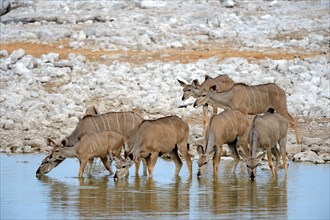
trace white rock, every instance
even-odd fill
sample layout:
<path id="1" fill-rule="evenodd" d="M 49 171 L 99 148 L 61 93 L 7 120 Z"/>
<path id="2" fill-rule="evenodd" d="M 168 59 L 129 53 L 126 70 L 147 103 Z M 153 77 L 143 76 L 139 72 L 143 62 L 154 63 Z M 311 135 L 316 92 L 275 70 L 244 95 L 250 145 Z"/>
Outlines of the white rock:
<path id="1" fill-rule="evenodd" d="M 293 156 L 293 161 L 296 162 L 311 162 L 317 164 L 323 164 L 324 162 L 324 160 L 314 152 L 312 151 L 308 151 L 306 152 L 302 152 L 297 154 Z"/>
<path id="2" fill-rule="evenodd" d="M 10 62 L 11 64 L 15 63 L 18 59 L 22 58 L 25 54 L 25 51 L 23 49 L 20 49 L 13 51 L 11 55 L 10 53 L 9 59 L 10 57 Z"/>
<path id="3" fill-rule="evenodd" d="M 24 64 L 20 62 L 17 62 L 14 66 L 13 70 L 15 74 L 20 75 L 18 76 L 24 75 L 28 75 L 32 72 L 30 70 L 26 68 Z"/>

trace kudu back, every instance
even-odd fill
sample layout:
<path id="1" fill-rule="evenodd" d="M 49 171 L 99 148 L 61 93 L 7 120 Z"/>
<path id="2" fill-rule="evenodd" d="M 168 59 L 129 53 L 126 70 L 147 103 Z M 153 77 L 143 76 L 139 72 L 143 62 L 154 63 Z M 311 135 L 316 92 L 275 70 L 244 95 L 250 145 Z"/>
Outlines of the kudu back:
<path id="1" fill-rule="evenodd" d="M 128 148 L 132 147 L 136 133 L 140 124 L 144 119 L 138 114 L 134 112 L 107 112 L 109 113 L 93 115 L 95 114 L 87 114 L 79 121 L 77 125 L 73 131 L 66 139 L 62 140 L 63 146 L 70 147 L 74 146 L 85 134 L 93 133 L 105 130 L 109 130 L 116 131 L 126 138 L 127 142 Z"/>

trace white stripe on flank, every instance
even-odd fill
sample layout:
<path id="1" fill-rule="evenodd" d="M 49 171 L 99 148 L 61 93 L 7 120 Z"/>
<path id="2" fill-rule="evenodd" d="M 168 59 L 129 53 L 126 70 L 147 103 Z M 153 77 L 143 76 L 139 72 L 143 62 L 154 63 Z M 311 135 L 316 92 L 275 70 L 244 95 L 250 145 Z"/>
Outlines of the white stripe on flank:
<path id="1" fill-rule="evenodd" d="M 222 129 L 226 131 L 226 135 L 228 138 L 229 135 L 228 130 L 230 130 L 226 128 L 226 121 L 223 117 L 219 117 L 219 118 L 222 123 L 219 124 L 224 128 Z"/>
<path id="2" fill-rule="evenodd" d="M 268 104 L 270 104 L 269 94 L 270 96 L 267 85 L 264 85 L 265 88 L 267 92 L 266 91 Z"/>
<path id="3" fill-rule="evenodd" d="M 103 123 L 104 128 L 103 126 L 104 129 L 102 130 L 106 130 L 106 127 L 105 122 L 103 118 L 105 115 L 101 115 L 98 117 L 100 117 Z"/>
<path id="4" fill-rule="evenodd" d="M 119 121 L 119 114 L 115 114 L 117 115 L 117 131 L 120 131 L 120 127 L 118 126 L 120 126 Z"/>
<path id="5" fill-rule="evenodd" d="M 255 106 L 257 106 L 256 97 L 255 91 L 254 90 L 258 87 L 255 86 L 253 87 L 249 87 L 253 94 L 254 107 Z"/>
<path id="6" fill-rule="evenodd" d="M 87 153 L 94 152 L 95 151 L 94 147 L 94 143 L 93 142 L 90 138 L 88 134 L 85 136 L 88 138 L 89 146 L 91 147 L 88 148 L 89 152 Z"/>
<path id="7" fill-rule="evenodd" d="M 136 128 L 135 127 L 135 120 L 133 112 L 132 114 L 130 114 L 132 118 L 132 129 Z"/>
<path id="8" fill-rule="evenodd" d="M 126 131 L 125 127 L 126 125 L 125 121 L 125 117 L 126 113 L 123 113 L 123 127 L 122 132 L 125 132 Z"/>
<path id="9" fill-rule="evenodd" d="M 248 100 L 248 107 L 252 106 L 251 105 L 249 94 L 247 93 L 246 86 L 243 85 L 243 87 L 245 91 L 245 95 Z"/>
<path id="10" fill-rule="evenodd" d="M 107 117 L 105 117 L 108 125 L 107 130 L 111 130 L 111 126 L 108 119 L 108 115 L 105 116 Z"/>
<path id="11" fill-rule="evenodd" d="M 278 91 L 278 87 L 277 86 L 273 84 L 273 85 L 275 88 L 277 96 L 277 101 L 281 100 L 280 99 Z M 276 101 L 276 100 L 275 99 L 275 101 Z"/>
<path id="12" fill-rule="evenodd" d="M 95 117 L 93 117 L 93 122 L 96 126 L 97 130 L 95 131 L 99 131 L 100 130 L 98 125 L 96 121 L 95 122 Z"/>
<path id="13" fill-rule="evenodd" d="M 260 87 L 256 88 L 257 93 L 258 91 L 259 97 L 258 103 L 262 104 L 263 103 L 262 96 L 260 91 Z M 266 103 L 269 104 L 269 101 Z"/>
<path id="14" fill-rule="evenodd" d="M 176 137 L 176 141 L 178 141 L 179 137 L 178 136 L 179 134 L 178 135 L 174 126 L 172 122 L 172 120 L 170 120 L 171 125 L 173 129 L 173 133 L 175 133 L 177 135 L 177 137 Z M 182 135 L 183 136 L 183 134 Z M 181 135 L 180 136 L 181 136 Z"/>
<path id="15" fill-rule="evenodd" d="M 235 128 L 234 124 L 231 118 L 232 117 L 230 117 L 226 114 L 223 115 L 228 119 L 229 119 L 231 126 L 231 130 L 234 130 Z M 229 135 L 226 136 L 229 138 Z M 227 130 L 229 130 L 228 128 Z"/>
<path id="16" fill-rule="evenodd" d="M 95 135 L 97 138 L 99 145 L 97 146 L 101 147 L 102 145 L 101 141 L 99 137 L 99 134 L 95 134 Z"/>
<path id="17" fill-rule="evenodd" d="M 164 141 L 165 140 L 168 138 L 169 138 L 168 132 L 167 129 L 166 130 L 162 122 L 158 120 L 155 121 L 158 127 L 159 125 L 162 132 Z M 164 129 L 166 131 L 167 135 L 167 137 L 164 133 Z M 167 141 L 165 141 L 160 142 L 163 143 Z"/>

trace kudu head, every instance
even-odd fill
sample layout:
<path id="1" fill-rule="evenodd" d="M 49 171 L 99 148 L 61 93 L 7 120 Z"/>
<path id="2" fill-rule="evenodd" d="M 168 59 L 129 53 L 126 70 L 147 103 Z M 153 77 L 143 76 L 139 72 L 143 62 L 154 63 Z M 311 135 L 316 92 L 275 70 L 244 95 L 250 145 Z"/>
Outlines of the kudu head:
<path id="1" fill-rule="evenodd" d="M 47 139 L 48 144 L 51 146 L 53 146 L 53 148 L 50 154 L 44 158 L 36 173 L 37 176 L 46 174 L 47 173 L 57 166 L 66 159 L 60 149 L 61 149 L 61 146 L 56 145 L 54 141 L 50 139 Z"/>
<path id="2" fill-rule="evenodd" d="M 263 156 L 264 158 L 265 152 L 263 152 L 263 153 L 256 157 L 255 158 L 250 156 L 246 157 L 245 155 L 240 153 L 241 156 L 246 163 L 247 170 L 248 176 L 251 180 L 254 180 L 256 177 L 257 172 L 257 168 L 261 163 Z"/>
<path id="3" fill-rule="evenodd" d="M 121 179 L 129 175 L 129 169 L 133 164 L 133 160 L 130 160 L 132 159 L 128 157 L 125 159 L 121 158 L 121 159 L 116 161 L 115 168 L 116 166 L 116 171 L 114 176 L 114 180 L 116 181 Z"/>
<path id="4" fill-rule="evenodd" d="M 197 148 L 197 152 L 199 156 L 199 158 L 197 162 L 198 164 L 198 169 L 197 176 L 198 178 L 202 177 L 205 172 L 206 171 L 208 166 L 208 162 L 212 159 L 216 150 L 215 146 L 209 154 L 204 153 L 206 152 L 200 144 Z"/>
<path id="5" fill-rule="evenodd" d="M 194 108 L 195 107 L 206 105 L 209 100 L 210 94 L 215 92 L 217 91 L 217 87 L 216 85 L 209 87 L 209 90 L 204 89 L 202 90 L 199 98 L 197 98 L 194 104 Z"/>
<path id="6" fill-rule="evenodd" d="M 184 82 L 178 79 L 177 79 L 179 83 L 183 88 L 183 92 L 182 101 L 183 101 L 189 98 L 189 97 L 198 98 L 200 96 L 199 83 L 197 79 L 192 82 L 192 84 L 187 84 Z"/>

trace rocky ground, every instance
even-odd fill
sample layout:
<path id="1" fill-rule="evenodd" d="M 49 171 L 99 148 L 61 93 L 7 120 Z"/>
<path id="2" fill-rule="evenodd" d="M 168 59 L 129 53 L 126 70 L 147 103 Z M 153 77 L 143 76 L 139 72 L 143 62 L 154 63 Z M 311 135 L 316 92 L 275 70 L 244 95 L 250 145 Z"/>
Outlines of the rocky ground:
<path id="1" fill-rule="evenodd" d="M 190 142 L 193 147 L 202 143 L 202 109 L 190 106 L 194 99 L 190 99 L 184 103 L 181 101 L 182 91 L 176 79 L 181 79 L 190 82 L 196 78 L 202 82 L 205 74 L 216 76 L 220 74 L 227 74 L 237 82 L 242 82 L 253 85 L 262 83 L 273 82 L 284 88 L 287 93 L 288 110 L 297 119 L 302 141 L 301 145 L 297 144 L 293 132 L 290 128 L 288 142 L 288 157 L 295 161 L 310 161 L 316 163 L 325 163 L 330 161 L 329 112 L 330 87 L 329 82 L 329 1 L 323 1 L 202 1 L 126 1 L 98 1 L 97 4 L 90 1 L 4 1 L 1 11 L 0 92 L 1 135 L 0 140 L 1 152 L 8 153 L 44 152 L 50 149 L 46 146 L 46 137 L 59 141 L 71 132 L 87 107 L 91 105 L 97 106 L 101 112 L 134 110 L 147 119 L 173 114 L 183 117 L 190 125 Z M 193 148 L 191 155 L 197 154 Z M 178 107 L 187 104 L 186 108 Z"/>

